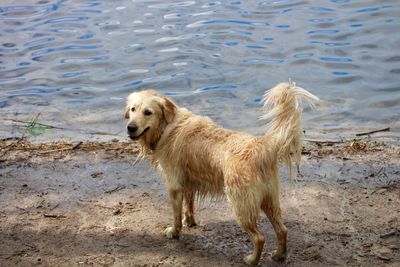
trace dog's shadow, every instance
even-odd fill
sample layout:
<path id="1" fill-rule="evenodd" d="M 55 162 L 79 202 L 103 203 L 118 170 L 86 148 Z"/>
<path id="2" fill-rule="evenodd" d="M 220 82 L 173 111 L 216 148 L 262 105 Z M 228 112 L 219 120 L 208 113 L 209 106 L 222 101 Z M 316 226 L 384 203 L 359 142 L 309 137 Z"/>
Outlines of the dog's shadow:
<path id="1" fill-rule="evenodd" d="M 243 257 L 251 253 L 253 246 L 247 233 L 239 227 L 236 221 L 231 220 L 226 221 L 212 222 L 205 224 L 196 225 L 195 227 L 184 227 L 181 234 L 180 239 L 166 240 L 169 244 L 163 249 L 173 249 L 169 252 L 178 251 L 190 257 L 202 257 L 207 260 L 213 259 L 218 261 L 221 266 L 229 265 L 236 266 L 247 266 L 242 262 Z M 269 266 L 286 266 L 287 261 L 276 262 L 271 259 L 271 255 L 276 246 L 276 237 L 272 227 L 266 219 L 260 219 L 259 225 L 266 238 L 267 242 L 265 244 L 260 264 L 262 266 L 266 264 Z M 159 235 L 151 237 L 157 239 L 162 238 L 165 242 L 165 238 L 162 234 L 161 237 Z"/>
<path id="2" fill-rule="evenodd" d="M 116 230 L 111 233 L 100 229 L 85 229 L 81 231 L 70 227 L 60 229 L 58 224 L 53 224 L 44 231 L 39 231 L 28 227 L 17 231 L 9 229 L 2 232 L 4 243 L 11 255 L 30 255 L 41 258 L 43 264 L 52 257 L 65 258 L 69 263 L 72 259 L 92 265 L 110 265 L 107 263 L 124 263 L 129 262 L 136 263 L 131 266 L 143 266 L 156 262 L 160 266 L 245 266 L 242 259 L 252 251 L 252 245 L 248 235 L 232 220 L 228 220 L 198 225 L 192 228 L 184 227 L 179 239 L 167 239 L 163 232 L 164 225 L 159 224 L 154 228 L 144 228 L 134 227 L 130 229 Z M 290 261 L 274 262 L 269 258 L 276 245 L 275 234 L 271 226 L 266 223 L 266 219 L 261 219 L 260 228 L 266 236 L 266 242 L 260 262 L 260 266 L 286 266 L 290 265 Z M 27 256 L 26 260 L 31 259 Z M 289 258 L 291 253 L 289 249 Z"/>

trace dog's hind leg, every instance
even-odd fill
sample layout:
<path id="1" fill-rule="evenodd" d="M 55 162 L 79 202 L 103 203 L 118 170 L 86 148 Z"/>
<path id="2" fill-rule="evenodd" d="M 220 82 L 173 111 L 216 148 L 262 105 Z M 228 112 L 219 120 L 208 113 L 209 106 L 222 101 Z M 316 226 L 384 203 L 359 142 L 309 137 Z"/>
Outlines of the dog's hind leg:
<path id="1" fill-rule="evenodd" d="M 244 262 L 249 265 L 254 265 L 258 264 L 263 248 L 265 242 L 265 238 L 262 233 L 261 233 L 257 227 L 257 225 L 256 221 L 249 221 L 245 220 L 245 221 L 240 220 L 238 222 L 243 229 L 249 234 L 253 244 L 253 253 L 243 258 Z"/>
<path id="2" fill-rule="evenodd" d="M 174 225 L 165 229 L 165 233 L 168 238 L 178 238 L 181 230 L 182 228 L 182 210 L 183 194 L 181 190 L 170 190 L 169 193 L 174 215 Z"/>
<path id="3" fill-rule="evenodd" d="M 246 200 L 247 196 L 242 194 L 244 192 L 232 195 L 228 193 L 229 198 L 233 207 L 238 224 L 250 235 L 251 240 L 253 244 L 253 253 L 243 258 L 244 262 L 249 265 L 256 265 L 259 261 L 263 248 L 265 242 L 265 238 L 262 234 L 257 227 L 257 223 L 258 211 L 253 210 L 255 202 L 253 198 L 252 200 L 247 199 Z"/>
<path id="4" fill-rule="evenodd" d="M 191 191 L 188 191 L 183 194 L 185 211 L 184 212 L 183 224 L 189 227 L 197 226 L 194 218 L 194 204 L 195 192 Z"/>
<path id="5" fill-rule="evenodd" d="M 286 257 L 287 247 L 287 234 L 288 232 L 286 227 L 284 226 L 282 218 L 281 213 L 279 198 L 279 191 L 272 193 L 272 196 L 267 196 L 265 197 L 261 206 L 262 209 L 267 216 L 271 223 L 274 229 L 277 236 L 278 243 L 278 247 L 276 251 L 272 254 L 272 259 L 276 261 L 282 260 Z"/>
<path id="6" fill-rule="evenodd" d="M 244 262 L 249 265 L 257 265 L 260 259 L 263 248 L 265 242 L 265 238 L 263 234 L 259 230 L 257 227 L 257 219 L 259 215 L 260 208 L 262 200 L 262 195 L 263 187 L 256 183 L 247 187 L 239 187 L 239 188 L 234 185 L 227 186 L 225 189 L 225 192 L 232 205 L 235 214 L 236 220 L 241 227 L 250 235 L 251 240 L 253 244 L 253 253 L 243 258 Z"/>

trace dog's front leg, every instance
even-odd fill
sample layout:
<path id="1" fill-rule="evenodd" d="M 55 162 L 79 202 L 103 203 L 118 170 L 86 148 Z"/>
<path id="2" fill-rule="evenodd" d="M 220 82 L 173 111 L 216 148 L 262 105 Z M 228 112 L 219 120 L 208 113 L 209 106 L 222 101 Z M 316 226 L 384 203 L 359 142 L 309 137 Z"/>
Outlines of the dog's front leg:
<path id="1" fill-rule="evenodd" d="M 183 194 L 181 190 L 170 190 L 169 193 L 174 215 L 174 225 L 165 229 L 165 233 L 168 238 L 178 238 L 180 232 L 182 228 L 182 210 Z"/>

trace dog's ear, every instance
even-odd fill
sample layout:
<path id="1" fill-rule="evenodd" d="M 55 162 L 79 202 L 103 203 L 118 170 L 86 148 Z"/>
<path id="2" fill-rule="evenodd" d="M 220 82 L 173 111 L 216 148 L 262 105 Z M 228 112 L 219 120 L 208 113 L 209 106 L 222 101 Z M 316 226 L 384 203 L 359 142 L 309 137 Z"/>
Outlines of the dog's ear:
<path id="1" fill-rule="evenodd" d="M 125 110 L 125 119 L 129 119 L 130 118 L 129 113 L 130 110 L 129 107 L 126 107 Z"/>
<path id="2" fill-rule="evenodd" d="M 163 115 L 167 123 L 171 123 L 173 120 L 175 116 L 177 107 L 173 101 L 167 97 L 164 96 L 163 98 L 163 102 L 165 102 L 160 106 L 162 107 Z"/>

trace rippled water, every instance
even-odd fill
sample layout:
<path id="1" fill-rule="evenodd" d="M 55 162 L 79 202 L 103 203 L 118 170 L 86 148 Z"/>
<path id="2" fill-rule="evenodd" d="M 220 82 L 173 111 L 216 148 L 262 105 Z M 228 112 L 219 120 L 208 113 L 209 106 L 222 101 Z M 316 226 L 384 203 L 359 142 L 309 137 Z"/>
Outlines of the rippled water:
<path id="1" fill-rule="evenodd" d="M 126 95 L 134 90 L 150 86 L 169 95 L 180 104 L 188 107 L 195 112 L 210 116 L 224 126 L 253 133 L 263 133 L 263 124 L 258 121 L 260 98 L 265 90 L 277 83 L 290 78 L 319 96 L 323 101 L 316 112 L 305 111 L 304 126 L 312 131 L 332 132 L 339 135 L 359 128 L 400 127 L 400 1 L 355 1 L 347 0 L 313 1 L 280 0 L 274 1 L 85 1 L 81 0 L 61 1 L 19 1 L 1 0 L 0 8 L 0 136 L 19 135 L 21 130 L 15 127 L 15 120 L 26 120 L 41 112 L 40 121 L 66 129 L 52 132 L 58 137 L 90 137 L 90 133 L 103 132 L 124 136 L 123 108 Z"/>

